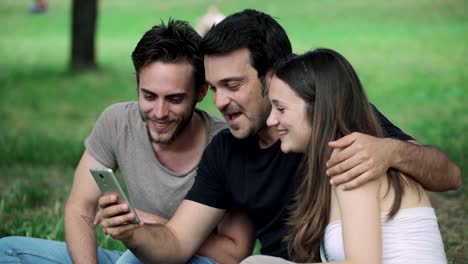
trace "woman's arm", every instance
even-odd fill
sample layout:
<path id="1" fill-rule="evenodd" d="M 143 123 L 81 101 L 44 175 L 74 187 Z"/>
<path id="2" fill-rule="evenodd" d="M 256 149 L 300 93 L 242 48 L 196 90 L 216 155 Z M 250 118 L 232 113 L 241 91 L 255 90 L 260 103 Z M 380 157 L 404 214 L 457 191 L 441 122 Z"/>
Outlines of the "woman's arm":
<path id="1" fill-rule="evenodd" d="M 382 249 L 380 199 L 380 187 L 382 180 L 386 180 L 385 176 L 369 182 L 355 189 L 346 191 L 339 187 L 333 187 L 333 192 L 338 202 L 341 216 L 343 235 L 343 240 L 346 260 L 338 263 L 367 263 L 371 264 L 381 263 L 382 255 Z"/>

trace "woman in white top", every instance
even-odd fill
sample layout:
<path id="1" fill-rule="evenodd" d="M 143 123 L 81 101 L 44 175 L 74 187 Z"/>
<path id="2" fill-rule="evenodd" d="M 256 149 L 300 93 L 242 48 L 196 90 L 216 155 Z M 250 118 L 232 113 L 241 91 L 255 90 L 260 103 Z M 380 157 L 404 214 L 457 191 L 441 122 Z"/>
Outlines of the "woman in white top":
<path id="1" fill-rule="evenodd" d="M 360 81 L 352 67 L 346 59 L 335 51 L 327 49 L 318 49 L 290 59 L 279 66 L 274 73 L 269 92 L 272 110 L 267 122 L 268 126 L 276 126 L 281 142 L 282 152 L 301 152 L 305 154 L 303 165 L 298 172 L 299 177 L 294 206 L 289 220 L 290 228 L 287 237 L 291 259 L 296 262 L 311 262 L 324 261 L 344 263 L 447 263 L 436 216 L 428 198 L 421 186 L 410 178 L 392 170 L 378 179 L 352 190 L 343 190 L 338 186 L 331 186 L 326 171 L 326 162 L 333 153 L 328 143 L 351 133 L 359 132 L 378 137 L 383 137 L 383 131 L 366 96 Z M 288 261 L 266 256 L 253 256 L 241 263 L 290 263 Z"/>

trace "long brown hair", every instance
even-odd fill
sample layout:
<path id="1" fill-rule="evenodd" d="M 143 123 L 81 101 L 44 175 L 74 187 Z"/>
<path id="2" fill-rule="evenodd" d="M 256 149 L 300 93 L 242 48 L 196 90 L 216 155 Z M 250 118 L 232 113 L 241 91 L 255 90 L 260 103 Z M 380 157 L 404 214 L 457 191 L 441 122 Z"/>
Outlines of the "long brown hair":
<path id="1" fill-rule="evenodd" d="M 275 75 L 290 86 L 294 92 L 306 102 L 306 109 L 309 123 L 312 129 L 307 149 L 302 164 L 298 171 L 297 188 L 291 214 L 288 220 L 289 230 L 286 238 L 291 259 L 297 262 L 319 261 L 320 245 L 325 228 L 329 221 L 331 202 L 331 187 L 329 183 L 329 178 L 326 174 L 326 163 L 333 150 L 328 146 L 329 142 L 354 132 L 359 132 L 378 137 L 383 137 L 383 130 L 369 102 L 359 79 L 349 62 L 341 54 L 329 49 L 319 49 L 294 57 L 279 65 L 275 71 Z M 404 182 L 395 171 L 389 170 L 388 175 L 389 187 L 393 188 L 395 196 L 388 218 L 392 218 L 398 211 L 400 207 L 404 190 L 403 186 Z"/>

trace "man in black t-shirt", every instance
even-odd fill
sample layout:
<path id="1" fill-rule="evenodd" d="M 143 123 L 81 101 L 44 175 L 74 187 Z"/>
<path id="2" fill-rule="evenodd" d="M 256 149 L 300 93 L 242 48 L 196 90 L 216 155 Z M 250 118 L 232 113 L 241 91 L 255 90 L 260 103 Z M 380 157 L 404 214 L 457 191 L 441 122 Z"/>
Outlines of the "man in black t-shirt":
<path id="1" fill-rule="evenodd" d="M 299 154 L 282 154 L 275 129 L 265 126 L 271 107 L 267 95 L 273 64 L 291 55 L 292 51 L 290 42 L 283 28 L 269 15 L 253 10 L 246 10 L 229 16 L 209 31 L 202 42 L 202 50 L 205 56 L 205 74 L 212 91 L 215 104 L 228 123 L 229 129 L 220 132 L 206 149 L 200 162 L 195 183 L 171 220 L 165 225 L 144 226 L 135 230 L 131 225 L 115 227 L 111 225 L 112 219 L 104 219 L 103 225 L 113 237 L 120 239 L 141 259 L 147 262 L 177 263 L 186 261 L 197 249 L 224 215 L 225 209 L 232 206 L 239 207 L 246 211 L 254 224 L 257 236 L 262 243 L 262 254 L 288 258 L 283 238 L 287 230 L 285 223 L 288 213 L 288 209 L 294 190 L 294 175 L 301 158 Z M 356 132 L 329 144 L 335 149 L 328 163 L 332 184 L 341 184 L 345 188 L 353 188 L 383 174 L 391 167 L 411 176 L 429 190 L 440 191 L 457 188 L 460 183 L 460 170 L 442 152 L 435 148 L 416 144 L 414 140 L 402 132 L 376 110 L 388 137 L 383 140 Z M 226 243 L 221 240 L 216 243 Z"/>

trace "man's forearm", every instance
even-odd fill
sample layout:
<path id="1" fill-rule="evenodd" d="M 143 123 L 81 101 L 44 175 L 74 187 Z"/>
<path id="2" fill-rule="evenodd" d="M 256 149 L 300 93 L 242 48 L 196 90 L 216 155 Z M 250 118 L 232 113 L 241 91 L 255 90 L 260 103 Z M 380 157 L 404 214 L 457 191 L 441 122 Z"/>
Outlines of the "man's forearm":
<path id="1" fill-rule="evenodd" d="M 132 232 L 129 238 L 122 241 L 137 257 L 145 263 L 185 263 L 190 258 L 193 253 L 189 252 L 184 252 L 175 236 L 170 229 L 163 225 L 155 224 L 157 225 L 145 225 Z"/>
<path id="2" fill-rule="evenodd" d="M 97 258 L 97 248 L 96 233 L 93 221 L 94 220 L 93 215 L 90 215 L 80 214 L 68 208 L 65 211 L 65 232 L 68 250 L 73 263 L 77 264 L 82 263 L 98 263 Z"/>
<path id="3" fill-rule="evenodd" d="M 461 183 L 461 172 L 457 165 L 452 162 L 444 153 L 435 147 L 420 145 L 416 143 L 399 141 L 400 140 L 389 139 L 395 154 L 391 167 L 392 167 L 411 177 L 421 184 L 426 190 L 439 192 L 443 191 L 454 190 L 460 187 Z"/>
<path id="4" fill-rule="evenodd" d="M 212 234 L 207 238 L 198 251 L 197 255 L 205 256 L 213 260 L 218 263 L 227 264 L 233 263 L 238 263 L 250 254 L 254 243 L 250 241 L 254 238 L 250 238 L 248 232 L 254 232 L 250 230 L 251 226 L 248 225 L 246 216 L 240 214 L 234 215 L 234 212 L 229 212 L 219 226 L 220 230 L 217 230 L 225 233 Z M 168 220 L 155 214 L 149 213 L 143 211 L 137 210 L 137 213 L 141 219 L 147 224 L 160 224 L 164 225 Z"/>
<path id="5" fill-rule="evenodd" d="M 144 241 L 148 239 L 144 237 L 146 233 L 136 235 L 132 240 L 143 241 L 143 246 L 137 242 L 125 242 L 128 248 L 140 259 L 144 262 L 153 263 L 183 263 L 187 262 L 191 255 L 182 256 L 179 245 L 170 231 L 167 232 L 163 226 L 154 227 L 152 231 L 156 236 L 152 242 L 154 247 L 151 251 L 151 247 L 145 248 Z M 213 260 L 217 263 L 228 264 L 238 264 L 245 256 L 240 257 L 235 254 L 236 250 L 235 242 L 226 236 L 215 234 L 211 234 L 201 247 L 198 252 L 199 255 L 205 256 Z M 162 241 L 166 241 L 161 245 L 158 241 Z"/>
<path id="6" fill-rule="evenodd" d="M 218 263 L 227 264 L 234 263 L 238 263 L 251 254 L 253 249 L 255 237 L 254 232 L 254 227 L 246 213 L 232 207 L 224 216 L 222 220 L 218 225 L 218 234 L 211 234 L 198 251 L 199 256 L 200 255 L 206 256 L 214 260 Z"/>
<path id="7" fill-rule="evenodd" d="M 238 256 L 234 254 L 236 251 L 236 246 L 235 241 L 223 235 L 215 234 L 211 234 L 201 247 L 198 252 L 199 255 L 205 256 L 213 260 L 217 263 L 226 264 L 236 264 L 240 262 L 244 258 L 248 256 Z"/>

